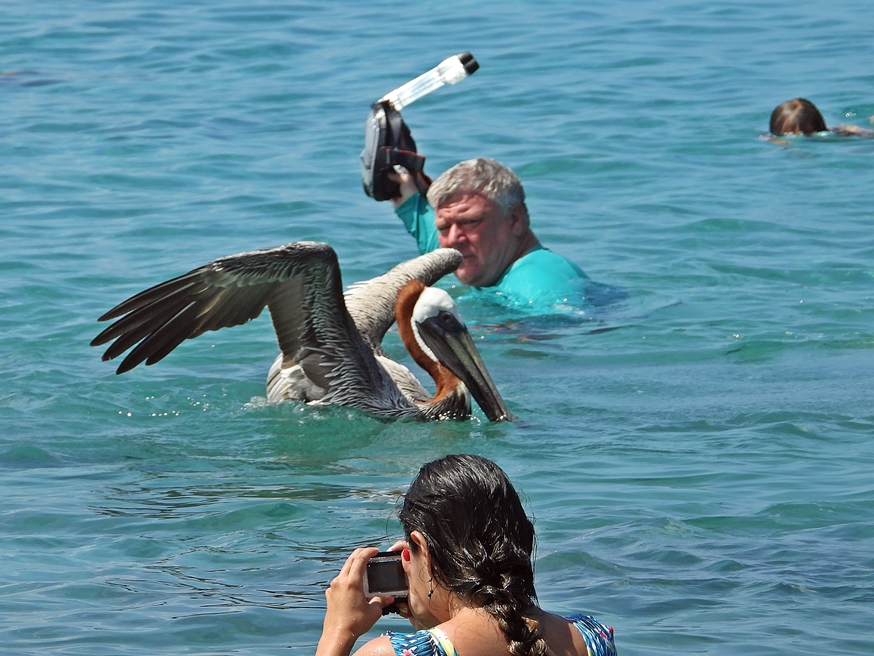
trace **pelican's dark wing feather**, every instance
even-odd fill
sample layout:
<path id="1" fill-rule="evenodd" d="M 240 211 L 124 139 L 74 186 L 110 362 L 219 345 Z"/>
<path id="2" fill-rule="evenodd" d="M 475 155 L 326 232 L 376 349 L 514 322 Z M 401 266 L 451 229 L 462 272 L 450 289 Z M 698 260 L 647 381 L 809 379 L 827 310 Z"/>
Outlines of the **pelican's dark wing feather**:
<path id="1" fill-rule="evenodd" d="M 328 245 L 305 242 L 224 257 L 139 293 L 123 302 L 102 316 L 99 320 L 118 319 L 91 342 L 95 346 L 116 340 L 103 355 L 104 360 L 114 358 L 138 342 L 119 367 L 117 373 L 122 373 L 145 361 L 148 365 L 159 361 L 183 341 L 208 331 L 242 324 L 259 316 L 276 292 L 291 280 L 300 279 L 319 286 L 329 293 L 328 278 L 338 278 L 335 287 L 340 287 L 339 270 L 335 253 Z M 340 304 L 336 312 L 346 312 L 339 290 L 335 295 Z"/>
<path id="2" fill-rule="evenodd" d="M 103 356 L 102 360 L 114 359 L 153 331 L 153 326 L 168 320 L 174 316 L 189 303 L 185 298 L 174 298 L 170 297 L 160 309 L 156 308 L 155 313 L 147 316 L 142 313 L 132 313 L 123 317 L 105 330 L 92 341 L 93 347 L 115 339 Z"/>
<path id="3" fill-rule="evenodd" d="M 381 345 L 383 338 L 395 319 L 394 306 L 399 290 L 410 280 L 420 280 L 426 286 L 430 286 L 449 273 L 453 272 L 461 263 L 462 255 L 454 249 L 438 249 L 426 254 L 399 264 L 381 276 L 351 285 L 346 292 L 346 304 L 349 312 L 365 342 L 378 354 L 383 354 Z"/>
<path id="4" fill-rule="evenodd" d="M 265 307 L 269 308 L 284 362 L 301 365 L 307 375 L 323 384 L 328 393 L 326 401 L 370 409 L 367 395 L 383 395 L 376 405 L 406 402 L 362 339 L 345 306 L 337 255 L 328 244 L 299 242 L 275 248 L 249 252 L 222 258 L 137 294 L 106 313 L 100 320 L 118 319 L 91 342 L 95 346 L 115 340 L 102 357 L 112 359 L 136 344 L 117 369 L 121 374 L 144 362 L 149 365 L 159 361 L 183 341 L 208 331 L 241 324 L 259 316 Z"/>
<path id="5" fill-rule="evenodd" d="M 201 282 L 199 278 L 191 275 L 201 270 L 197 269 L 188 273 L 157 285 L 135 295 L 119 304 L 107 312 L 97 320 L 101 322 L 116 318 L 130 313 L 134 310 L 147 305 L 157 298 L 168 298 L 178 292 L 184 293 L 189 292 L 191 287 Z"/>

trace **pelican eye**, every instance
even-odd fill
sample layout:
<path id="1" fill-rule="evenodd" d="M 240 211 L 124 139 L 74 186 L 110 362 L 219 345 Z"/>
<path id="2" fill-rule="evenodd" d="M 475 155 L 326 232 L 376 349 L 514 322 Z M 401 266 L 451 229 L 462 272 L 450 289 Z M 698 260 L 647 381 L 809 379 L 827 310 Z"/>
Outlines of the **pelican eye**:
<path id="1" fill-rule="evenodd" d="M 454 315 L 450 312 L 444 310 L 439 313 L 438 317 L 441 322 L 448 325 L 454 323 L 455 319 Z"/>

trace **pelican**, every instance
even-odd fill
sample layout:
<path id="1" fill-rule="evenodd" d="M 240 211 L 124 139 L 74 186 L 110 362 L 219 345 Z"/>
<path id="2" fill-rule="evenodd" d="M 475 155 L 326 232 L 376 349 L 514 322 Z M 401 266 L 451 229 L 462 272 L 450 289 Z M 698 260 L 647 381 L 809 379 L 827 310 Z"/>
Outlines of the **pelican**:
<path id="1" fill-rule="evenodd" d="M 97 321 L 118 319 L 91 341 L 93 347 L 113 341 L 101 359 L 111 360 L 135 345 L 116 369 L 119 375 L 144 362 L 148 366 L 161 360 L 186 339 L 197 337 L 207 331 L 243 324 L 260 315 L 268 307 L 281 351 L 268 372 L 267 398 L 271 403 L 287 400 L 355 408 L 382 419 L 461 419 L 471 416 L 471 394 L 491 421 L 514 420 L 491 379 L 451 297 L 445 291 L 429 286 L 458 267 L 462 256 L 454 249 L 440 249 L 400 264 L 378 277 L 352 285 L 344 296 L 337 254 L 329 244 L 313 242 L 297 242 L 278 247 L 226 256 L 132 296 L 104 314 Z M 384 335 L 396 319 L 402 340 L 414 360 L 435 380 L 436 394 L 430 395 L 407 367 L 388 358 L 381 345 Z"/>

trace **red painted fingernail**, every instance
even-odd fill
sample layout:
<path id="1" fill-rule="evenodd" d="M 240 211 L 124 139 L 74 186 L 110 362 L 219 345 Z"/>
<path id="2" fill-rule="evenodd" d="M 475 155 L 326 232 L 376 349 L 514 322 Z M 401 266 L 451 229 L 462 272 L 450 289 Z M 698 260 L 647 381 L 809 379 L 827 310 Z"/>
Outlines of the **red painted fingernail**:
<path id="1" fill-rule="evenodd" d="M 402 552 L 402 556 L 403 560 L 409 562 L 411 557 L 410 555 L 410 551 L 407 549 L 403 549 Z"/>

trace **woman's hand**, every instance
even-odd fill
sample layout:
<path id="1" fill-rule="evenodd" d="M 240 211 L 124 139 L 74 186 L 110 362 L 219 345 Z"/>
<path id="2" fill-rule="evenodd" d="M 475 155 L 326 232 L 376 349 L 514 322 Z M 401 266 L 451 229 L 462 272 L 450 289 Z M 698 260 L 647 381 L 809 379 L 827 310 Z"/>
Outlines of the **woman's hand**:
<path id="1" fill-rule="evenodd" d="M 409 598 L 396 601 L 392 605 L 399 615 L 408 620 L 416 631 L 431 628 L 437 624 L 436 621 L 426 624 L 414 615 L 410 607 Z M 390 547 L 388 551 L 397 551 L 406 552 L 407 556 L 405 559 L 402 554 L 402 559 L 405 561 L 403 565 L 409 581 L 410 571 L 410 560 L 410 543 L 404 540 L 399 540 Z"/>
<path id="2" fill-rule="evenodd" d="M 332 581 L 326 593 L 327 609 L 323 625 L 323 632 L 316 652 L 316 656 L 346 656 L 350 654 L 356 640 L 370 629 L 381 616 L 383 608 L 395 600 L 390 596 L 367 598 L 364 593 L 364 579 L 368 560 L 380 551 L 374 547 L 357 549 L 350 555 L 337 577 Z"/>
<path id="3" fill-rule="evenodd" d="M 396 601 L 391 605 L 393 610 L 397 611 L 397 614 L 406 619 L 418 630 L 423 627 L 418 627 L 415 620 L 411 615 L 408 603 L 406 599 L 401 599 Z M 389 547 L 388 551 L 400 551 L 409 550 L 409 543 L 403 540 L 399 540 Z"/>

